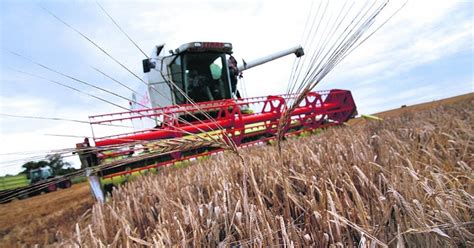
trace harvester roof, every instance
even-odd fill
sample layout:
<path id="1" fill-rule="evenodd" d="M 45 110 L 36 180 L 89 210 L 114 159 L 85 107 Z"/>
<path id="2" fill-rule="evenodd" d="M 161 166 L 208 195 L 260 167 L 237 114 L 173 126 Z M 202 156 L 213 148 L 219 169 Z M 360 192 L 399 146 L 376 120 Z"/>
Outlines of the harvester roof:
<path id="1" fill-rule="evenodd" d="M 231 53 L 232 51 L 232 45 L 231 43 L 223 42 L 191 42 L 182 45 L 174 51 L 177 54 L 185 52 L 220 52 Z"/>

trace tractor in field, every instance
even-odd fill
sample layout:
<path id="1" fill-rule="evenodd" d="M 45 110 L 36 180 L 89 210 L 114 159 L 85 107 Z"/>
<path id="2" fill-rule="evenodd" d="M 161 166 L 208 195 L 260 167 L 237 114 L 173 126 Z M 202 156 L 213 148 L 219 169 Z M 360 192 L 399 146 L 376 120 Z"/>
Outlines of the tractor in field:
<path id="1" fill-rule="evenodd" d="M 27 176 L 28 180 L 21 181 L 21 183 L 17 184 L 13 187 L 8 189 L 0 190 L 0 203 L 5 203 L 10 201 L 14 199 L 24 199 L 29 197 L 38 195 L 42 193 L 46 193 L 53 192 L 60 188 L 64 189 L 72 186 L 72 183 L 70 179 L 56 180 L 58 177 L 54 173 L 54 171 L 48 166 L 30 170 Z"/>
<path id="2" fill-rule="evenodd" d="M 278 122 L 287 104 L 295 101 L 297 94 L 287 94 L 242 98 L 238 96 L 232 77 L 236 76 L 229 63 L 233 48 L 231 43 L 213 42 L 190 42 L 170 51 L 170 55 L 161 56 L 164 45 L 157 46 L 150 57 L 142 61 L 147 82 L 142 88 L 133 93 L 129 111 L 91 116 L 89 118 L 93 131 L 93 145 L 80 143 L 76 146 L 82 162 L 82 167 L 101 167 L 98 176 L 104 180 L 109 180 L 119 176 L 131 175 L 174 163 L 196 159 L 200 157 L 222 152 L 223 148 L 207 146 L 152 155 L 160 147 L 159 142 L 195 135 L 224 135 L 237 146 L 249 146 L 274 139 L 278 128 Z M 285 129 L 287 135 L 295 135 L 300 133 L 335 125 L 340 125 L 356 115 L 356 107 L 350 91 L 334 89 L 328 91 L 310 92 L 307 96 L 291 114 Z M 299 57 L 304 55 L 303 47 L 298 46 L 260 58 L 250 62 L 244 62 L 237 68 L 238 73 L 279 58 L 293 54 Z M 123 132 L 123 127 L 118 129 L 122 132 L 111 134 L 114 127 L 132 124 L 135 131 Z M 94 135 L 100 133 L 109 133 L 104 136 Z"/>
<path id="3" fill-rule="evenodd" d="M 49 166 L 45 166 L 40 168 L 34 169 L 29 172 L 30 185 L 40 184 L 56 177 L 53 171 Z M 70 180 L 65 180 L 54 184 L 50 184 L 45 188 L 32 193 L 38 194 L 42 192 L 48 193 L 51 192 L 55 191 L 59 188 L 67 188 L 71 187 L 72 183 Z"/>

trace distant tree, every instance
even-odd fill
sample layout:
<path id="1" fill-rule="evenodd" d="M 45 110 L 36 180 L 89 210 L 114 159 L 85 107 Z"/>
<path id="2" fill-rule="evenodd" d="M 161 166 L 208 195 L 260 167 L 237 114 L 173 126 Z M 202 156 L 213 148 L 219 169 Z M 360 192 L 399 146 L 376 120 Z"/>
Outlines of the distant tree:
<path id="1" fill-rule="evenodd" d="M 49 165 L 48 161 L 42 160 L 40 161 L 31 161 L 24 164 L 21 166 L 25 169 L 19 174 L 26 174 L 28 179 L 29 179 L 29 172 L 34 169 L 36 169 L 47 166 Z"/>
<path id="2" fill-rule="evenodd" d="M 66 174 L 69 170 L 68 169 L 72 168 L 72 165 L 68 162 L 63 161 L 61 154 L 54 154 L 50 155 L 47 155 L 46 158 L 48 160 L 48 164 L 51 168 L 52 169 L 54 174 L 57 175 L 62 175 Z"/>

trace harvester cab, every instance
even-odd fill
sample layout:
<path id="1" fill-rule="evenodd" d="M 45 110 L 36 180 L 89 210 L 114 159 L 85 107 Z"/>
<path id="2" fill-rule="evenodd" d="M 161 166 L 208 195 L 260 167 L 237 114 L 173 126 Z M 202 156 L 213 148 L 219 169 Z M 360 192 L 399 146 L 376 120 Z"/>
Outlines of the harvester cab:
<path id="1" fill-rule="evenodd" d="M 132 109 L 138 109 L 144 106 L 154 108 L 175 105 L 189 104 L 191 100 L 195 102 L 203 102 L 235 98 L 231 88 L 228 58 L 232 52 L 232 44 L 219 42 L 192 42 L 181 45 L 178 49 L 170 50 L 170 56 L 159 56 L 163 49 L 164 45 L 157 46 L 151 58 L 143 60 L 143 70 L 148 78 L 148 89 L 140 96 L 132 95 L 132 99 L 143 106 L 137 106 L 137 104 L 132 104 Z M 294 54 L 298 57 L 304 55 L 303 48 L 299 46 L 294 48 L 289 49 L 263 57 L 255 61 L 248 63 L 243 63 L 238 69 L 242 71 L 290 54 Z"/>

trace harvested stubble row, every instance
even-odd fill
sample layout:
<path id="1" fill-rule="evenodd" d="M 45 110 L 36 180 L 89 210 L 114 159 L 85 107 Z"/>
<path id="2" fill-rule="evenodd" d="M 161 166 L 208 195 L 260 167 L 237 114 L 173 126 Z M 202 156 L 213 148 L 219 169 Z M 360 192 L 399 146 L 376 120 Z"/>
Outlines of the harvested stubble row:
<path id="1" fill-rule="evenodd" d="M 75 239 L 62 241 L 62 245 L 84 244 L 91 247 L 107 244 L 114 246 L 139 246 L 155 244 L 161 246 L 272 246 L 285 245 L 326 247 L 330 245 L 367 247 L 372 244 L 394 247 L 398 245 L 413 247 L 472 247 L 474 243 L 473 205 L 474 102 L 473 99 L 460 103 L 414 114 L 410 113 L 383 121 L 348 127 L 330 129 L 317 136 L 289 140 L 284 145 L 281 157 L 274 146 L 249 148 L 241 151 L 248 168 L 244 170 L 239 158 L 231 154 L 223 155 L 183 169 L 165 169 L 160 174 L 143 177 L 113 192 L 113 199 L 107 204 L 94 206 L 89 227 L 82 230 L 76 229 Z M 248 172 L 247 189 L 242 188 L 244 171 Z M 248 193 L 248 199 L 243 198 L 245 189 Z"/>

